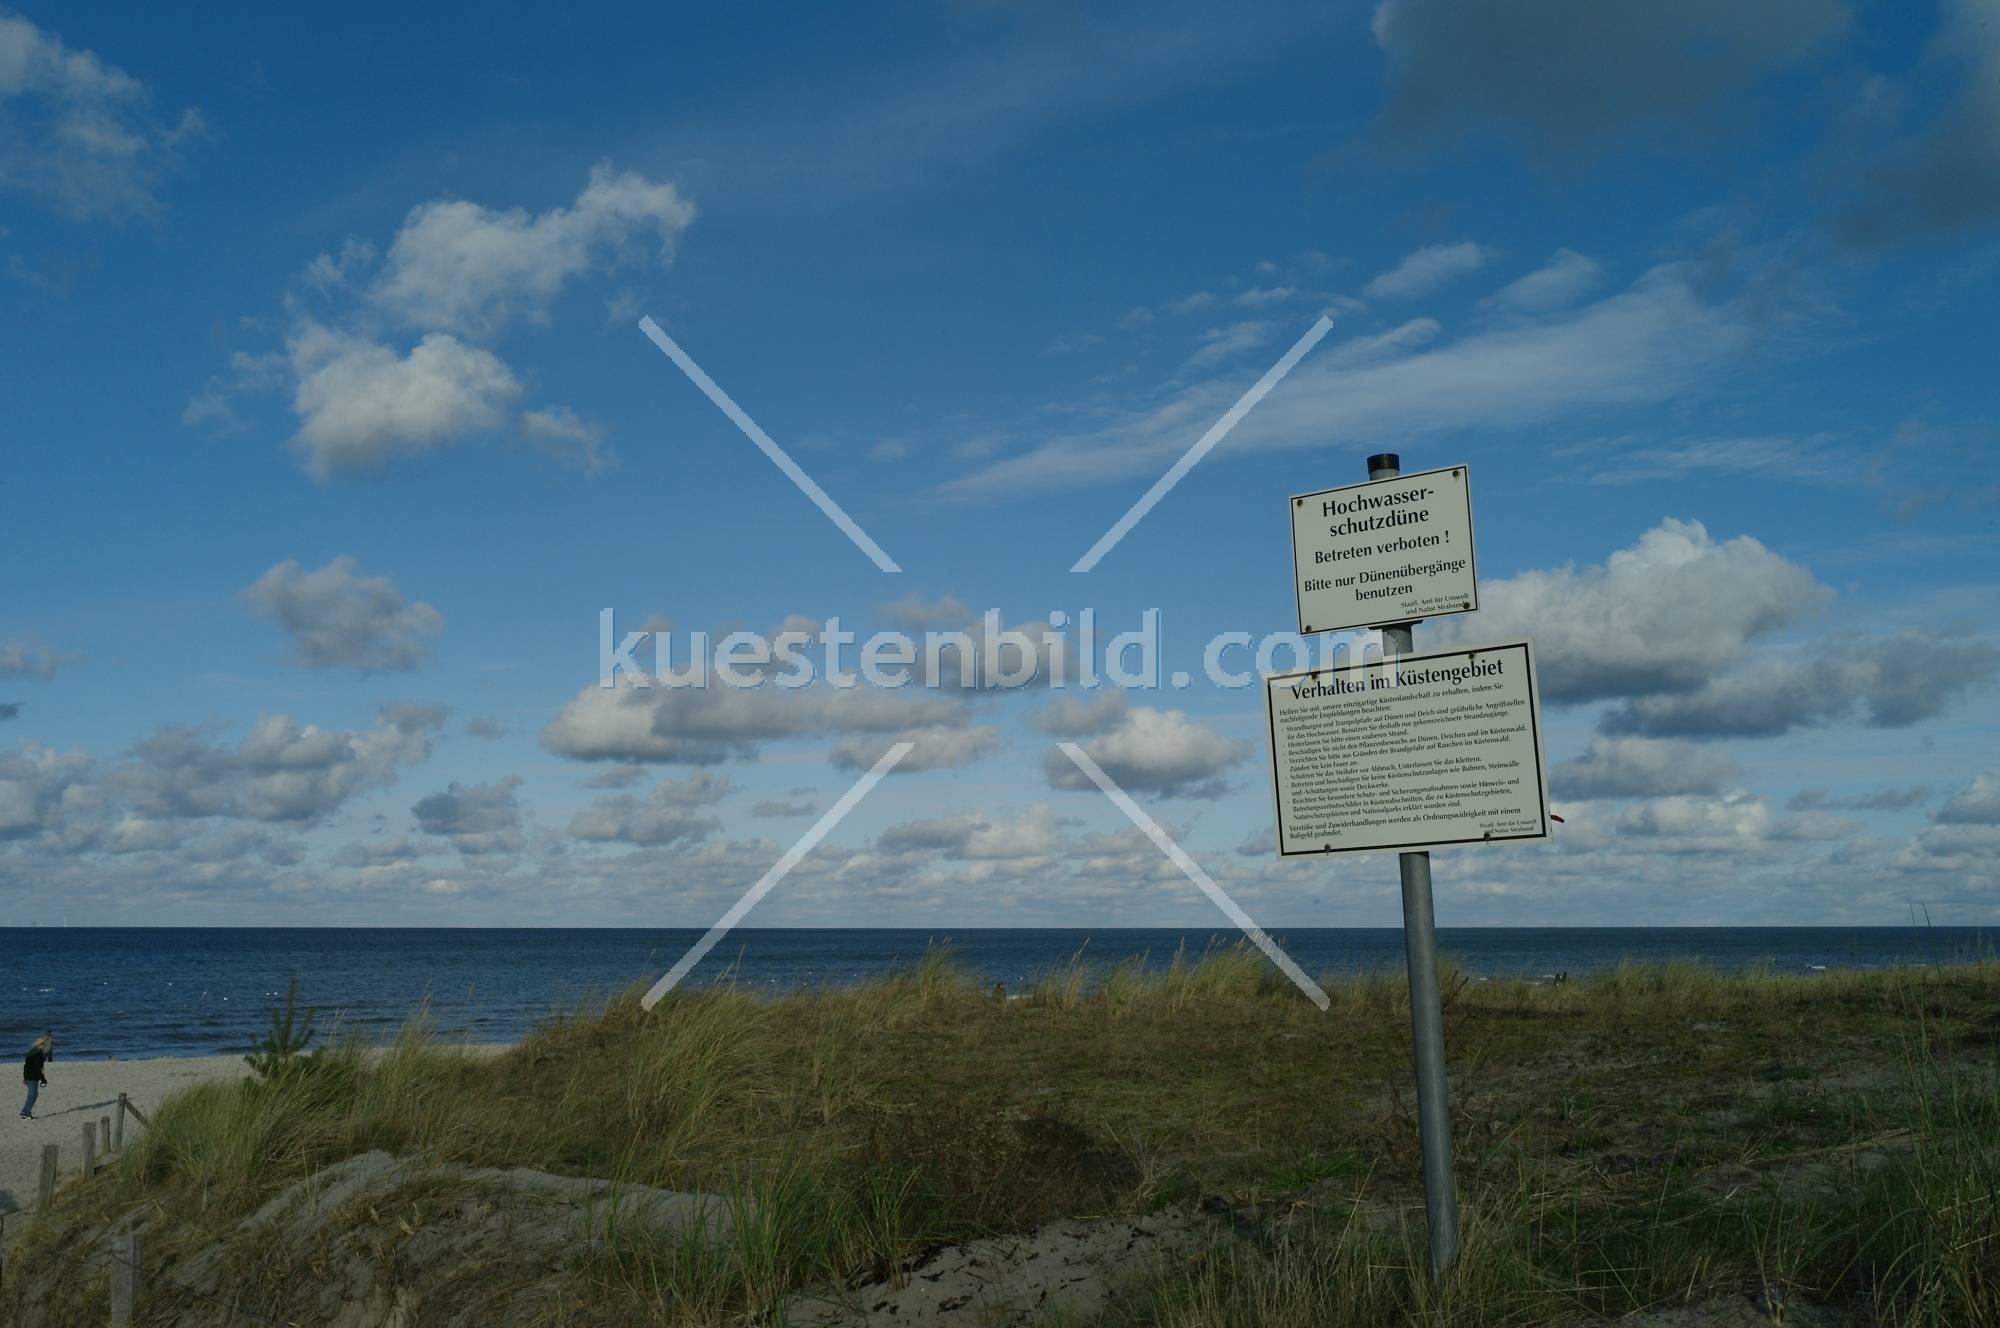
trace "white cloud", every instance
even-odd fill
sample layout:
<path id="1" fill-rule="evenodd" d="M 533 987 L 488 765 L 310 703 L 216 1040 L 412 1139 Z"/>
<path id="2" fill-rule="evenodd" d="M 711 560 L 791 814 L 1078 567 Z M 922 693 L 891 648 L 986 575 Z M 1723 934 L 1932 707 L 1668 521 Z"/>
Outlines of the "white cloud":
<path id="1" fill-rule="evenodd" d="M 1935 820 L 1943 824 L 1955 824 L 2000 826 L 2000 771 L 1988 770 L 1978 774 L 1970 785 L 1956 794 L 1936 813 Z"/>
<path id="2" fill-rule="evenodd" d="M 1616 738 L 1595 736 L 1584 754 L 1555 766 L 1550 771 L 1551 793 L 1556 797 L 1588 800 L 1721 793 L 1742 776 L 1736 762 L 1724 752 L 1689 742 L 1634 737 Z"/>
<path id="3" fill-rule="evenodd" d="M 519 422 L 523 435 L 547 455 L 592 477 L 616 468 L 618 459 L 615 453 L 601 446 L 604 431 L 601 426 L 583 420 L 569 407 L 555 406 L 523 412 Z"/>
<path id="4" fill-rule="evenodd" d="M 1295 293 L 1295 288 L 1288 286 L 1278 287 L 1252 287 L 1238 293 L 1233 299 L 1234 303 L 1247 308 L 1263 308 L 1283 303 L 1292 298 Z"/>
<path id="5" fill-rule="evenodd" d="M 1624 291 L 1549 318 L 1482 327 L 1439 346 L 1440 324 L 1416 319 L 1390 332 L 1316 350 L 1229 435 L 1230 455 L 1258 449 L 1376 445 L 1384 436 L 1411 439 L 1465 428 L 1504 432 L 1586 412 L 1661 401 L 1713 383 L 1743 352 L 1758 318 L 1751 300 L 1713 302 L 1697 285 L 1699 274 L 1687 267 L 1657 267 Z M 1244 384 L 1226 373 L 1177 388 L 1156 404 L 1107 416 L 1088 430 L 1054 435 L 1029 451 L 989 463 L 942 486 L 946 496 L 965 499 L 1094 483 L 1162 471 L 1236 401 Z"/>
<path id="6" fill-rule="evenodd" d="M 392 242 L 369 295 L 376 304 L 410 327 L 486 337 L 514 317 L 542 318 L 566 282 L 594 268 L 648 254 L 670 262 L 674 240 L 692 221 L 696 211 L 673 186 L 598 164 L 574 204 L 531 215 L 519 207 L 500 211 L 465 200 L 437 199 L 415 207 Z"/>
<path id="7" fill-rule="evenodd" d="M 154 117 L 148 87 L 92 52 L 70 49 L 59 37 L 22 18 L 0 12 L 0 186 L 30 194 L 59 214 L 78 219 L 143 215 L 156 211 L 158 183 L 177 165 L 181 150 L 204 128 L 200 114 L 190 108 L 171 124 Z"/>
<path id="8" fill-rule="evenodd" d="M 693 209 L 672 186 L 599 164 L 573 204 L 532 215 L 521 209 L 496 210 L 464 200 L 436 199 L 414 207 L 378 264 L 374 244 L 355 236 L 309 263 L 285 301 L 289 322 L 284 355 L 235 355 L 229 374 L 214 376 L 182 412 L 184 423 L 233 427 L 232 395 L 289 384 L 299 425 L 291 446 L 318 479 L 377 470 L 395 458 L 423 454 L 512 423 L 525 443 L 594 477 L 617 464 L 600 426 L 557 404 L 512 415 L 523 386 L 501 355 L 481 343 L 520 318 L 546 322 L 553 301 L 572 282 L 623 263 L 671 260 L 674 240 L 693 218 Z M 420 334 L 412 346 L 383 334 L 384 316 Z"/>
<path id="9" fill-rule="evenodd" d="M 1508 309 L 1539 313 L 1570 306 L 1595 289 L 1602 282 L 1602 269 L 1595 260 L 1565 247 L 1555 252 L 1544 266 L 1515 280 L 1489 298 L 1488 304 Z"/>
<path id="10" fill-rule="evenodd" d="M 1150 792 L 1165 796 L 1218 797 L 1226 790 L 1222 775 L 1247 757 L 1252 744 L 1225 736 L 1187 716 L 1185 712 L 1140 706 L 1125 709 L 1116 723 L 1104 723 L 1101 715 L 1088 711 L 1076 712 L 1073 717 L 1094 727 L 1094 733 L 1081 744 L 1086 754 L 1120 787 L 1129 793 Z M 1050 750 L 1043 758 L 1043 770 L 1051 787 L 1066 789 L 1095 789 L 1088 777 L 1060 750 Z M 1069 715 L 1044 714 L 1045 723 L 1060 722 Z"/>
<path id="11" fill-rule="evenodd" d="M 913 590 L 898 600 L 878 605 L 876 611 L 879 617 L 907 630 L 916 631 L 939 627 L 962 627 L 973 621 L 974 615 L 964 601 L 948 593 L 934 600 L 925 600 Z"/>
<path id="12" fill-rule="evenodd" d="M 381 708 L 375 728 L 344 730 L 297 724 L 284 714 L 261 714 L 237 747 L 213 744 L 203 730 L 186 726 L 165 726 L 133 748 L 132 760 L 113 772 L 113 781 L 138 813 L 149 819 L 218 817 L 269 822 L 313 822 L 325 818 L 358 792 L 392 783 L 403 767 L 428 758 L 430 737 L 444 720 L 444 708 L 391 704 Z"/>
<path id="13" fill-rule="evenodd" d="M 337 252 L 323 253 L 315 257 L 301 273 L 301 281 L 316 290 L 327 291 L 343 286 L 362 270 L 373 264 L 378 252 L 373 244 L 357 237 L 348 237 Z"/>
<path id="14" fill-rule="evenodd" d="M 1482 584 L 1479 613 L 1440 623 L 1440 643 L 1532 637 L 1542 695 L 1555 703 L 1694 691 L 1740 657 L 1750 643 L 1825 603 L 1832 595 L 1805 568 L 1782 557 L 1747 535 L 1717 543 L 1701 523 L 1669 519 L 1599 565 L 1530 571 Z"/>
<path id="15" fill-rule="evenodd" d="M 2000 651 L 1980 640 L 1911 633 L 1891 639 L 1857 634 L 1832 638 L 1786 656 L 1758 660 L 1711 676 L 1698 689 L 1675 695 L 1641 696 L 1628 700 L 1602 717 L 1608 732 L 1703 737 L 1774 737 L 1793 730 L 1857 716 L 1874 727 L 1903 727 L 1935 717 L 1965 694 L 1990 682 L 2000 665 Z"/>
<path id="16" fill-rule="evenodd" d="M 1385 300 L 1411 299 L 1431 293 L 1477 270 L 1497 256 L 1497 251 L 1469 241 L 1428 246 L 1409 253 L 1395 268 L 1375 276 L 1363 289 L 1363 295 L 1370 299 Z"/>
<path id="17" fill-rule="evenodd" d="M 952 817 L 904 822 L 884 830 L 876 847 L 883 852 L 940 851 L 950 858 L 971 861 L 990 861 L 1049 858 L 1063 851 L 1063 838 L 1052 808 L 1044 801 L 1026 805 L 1017 816 L 1008 819 L 968 813 Z"/>
<path id="18" fill-rule="evenodd" d="M 967 709 L 962 701 L 907 689 L 837 688 L 822 684 L 799 688 L 759 687 L 656 688 L 647 691 L 624 684 L 608 690 L 592 684 L 582 689 L 543 730 L 543 745 L 557 754 L 585 760 L 711 764 L 736 756 L 751 756 L 766 742 L 816 737 L 898 733 L 914 728 L 963 726 Z"/>
<path id="19" fill-rule="evenodd" d="M 0 753 L 0 841 L 32 837 L 55 829 L 60 818 L 89 804 L 84 781 L 91 771 L 91 759 L 83 752 L 62 752 L 28 741 L 16 752 Z"/>
<path id="20" fill-rule="evenodd" d="M 467 785 L 452 782 L 445 791 L 420 799 L 411 809 L 420 831 L 426 835 L 449 838 L 459 853 L 471 856 L 519 852 L 523 846 L 521 810 L 515 793 L 523 781 L 517 776 L 509 775 L 494 783 Z"/>
<path id="21" fill-rule="evenodd" d="M 780 799 L 760 799 L 751 806 L 750 815 L 759 818 L 797 818 L 815 814 L 820 808 L 816 799 L 806 796 L 793 795 Z"/>
<path id="22" fill-rule="evenodd" d="M 1274 324 L 1267 320 L 1248 320 L 1229 325 L 1208 328 L 1200 336 L 1200 347 L 1183 363 L 1182 372 L 1186 373 L 1211 367 L 1261 345 L 1270 339 Z"/>
<path id="23" fill-rule="evenodd" d="M 700 770 L 681 780 L 663 780 L 643 798 L 623 794 L 599 799 L 572 819 L 568 832 L 575 838 L 592 841 L 652 845 L 692 842 L 707 838 L 721 825 L 715 817 L 697 809 L 714 805 L 734 790 L 729 781 Z"/>
<path id="24" fill-rule="evenodd" d="M 835 767 L 864 770 L 870 768 L 895 742 L 910 741 L 915 745 L 890 773 L 903 774 L 964 766 L 997 749 L 1001 744 L 999 730 L 989 726 L 966 727 L 930 726 L 886 735 L 852 735 L 837 742 L 830 755 Z"/>
<path id="25" fill-rule="evenodd" d="M 16 640 L 0 642 L 0 678 L 25 678 L 48 679 L 53 677 L 60 666 L 68 661 L 43 645 Z"/>
<path id="26" fill-rule="evenodd" d="M 312 474 L 318 478 L 376 470 L 394 456 L 420 454 L 455 442 L 470 434 L 499 428 L 522 389 L 507 365 L 488 350 L 466 345 L 445 332 L 428 335 L 404 358 L 386 345 L 307 321 L 288 342 L 296 386 L 293 402 L 301 427 L 292 444 Z"/>
<path id="27" fill-rule="evenodd" d="M 1902 810 L 1921 804 L 1932 796 L 1932 788 L 1928 784 L 1902 787 L 1885 787 L 1857 793 L 1835 796 L 1822 789 L 1805 789 L 1788 801 L 1788 809 L 1795 811 L 1810 811 L 1823 809 L 1844 810 L 1887 811 Z"/>
<path id="28" fill-rule="evenodd" d="M 318 570 L 306 571 L 293 559 L 277 563 L 241 593 L 257 613 L 274 621 L 289 636 L 298 661 L 307 668 L 353 667 L 366 670 L 413 670 L 425 662 L 444 623 L 441 614 L 427 602 L 408 602 L 387 577 L 357 576 L 355 558 L 340 554 Z"/>

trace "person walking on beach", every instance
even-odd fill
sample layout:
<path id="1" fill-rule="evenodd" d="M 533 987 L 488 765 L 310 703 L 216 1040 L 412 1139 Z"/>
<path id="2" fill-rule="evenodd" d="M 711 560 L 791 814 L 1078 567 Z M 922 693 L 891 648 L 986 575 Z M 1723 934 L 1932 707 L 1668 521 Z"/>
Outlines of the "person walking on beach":
<path id="1" fill-rule="evenodd" d="M 45 1033 L 31 1044 L 25 1060 L 23 1069 L 26 1098 L 20 1113 L 22 1119 L 33 1120 L 33 1109 L 41 1087 L 47 1083 L 44 1067 L 47 1060 L 53 1058 L 55 1041 L 51 1030 Z"/>

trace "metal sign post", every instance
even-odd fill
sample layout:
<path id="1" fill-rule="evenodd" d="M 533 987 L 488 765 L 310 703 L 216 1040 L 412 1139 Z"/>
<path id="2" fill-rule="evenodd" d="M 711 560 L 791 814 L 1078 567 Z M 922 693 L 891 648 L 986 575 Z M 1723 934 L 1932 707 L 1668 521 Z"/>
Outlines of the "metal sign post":
<path id="1" fill-rule="evenodd" d="M 1432 1274 L 1441 1275 L 1455 1259 L 1458 1246 L 1456 1186 L 1450 1132 L 1449 1103 L 1429 852 L 1403 852 L 1399 856 L 1422 1161 Z M 1384 627 L 1385 654 L 1392 659 L 1413 651 L 1412 623 Z M 1394 453 L 1373 454 L 1367 462 L 1370 480 L 1395 478 L 1400 472 L 1400 458 Z"/>

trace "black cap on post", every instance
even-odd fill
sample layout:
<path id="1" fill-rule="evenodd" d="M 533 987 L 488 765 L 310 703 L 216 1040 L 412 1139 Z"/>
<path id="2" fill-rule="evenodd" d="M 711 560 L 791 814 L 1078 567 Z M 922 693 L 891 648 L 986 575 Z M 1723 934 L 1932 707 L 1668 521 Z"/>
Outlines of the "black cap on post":
<path id="1" fill-rule="evenodd" d="M 1378 453 L 1370 456 L 1367 461 L 1367 469 L 1371 475 L 1383 470 L 1400 470 L 1400 458 L 1398 454 L 1392 453 Z"/>

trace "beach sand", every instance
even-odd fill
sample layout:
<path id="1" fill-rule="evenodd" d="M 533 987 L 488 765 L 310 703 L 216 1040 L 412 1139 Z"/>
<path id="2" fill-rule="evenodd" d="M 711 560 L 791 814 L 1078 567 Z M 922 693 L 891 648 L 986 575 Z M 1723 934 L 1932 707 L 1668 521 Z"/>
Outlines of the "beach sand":
<path id="1" fill-rule="evenodd" d="M 198 1083 L 241 1079 L 250 1071 L 240 1054 L 202 1057 L 51 1061 L 45 1069 L 49 1084 L 42 1089 L 32 1122 L 18 1117 L 24 1090 L 16 1072 L 3 1081 L 8 1096 L 0 1099 L 0 1215 L 32 1207 L 36 1204 L 43 1145 L 60 1144 L 61 1177 L 73 1178 L 81 1168 L 83 1124 L 113 1115 L 120 1091 L 142 1111 L 150 1113 L 170 1094 Z M 145 1127 L 128 1117 L 125 1133 L 128 1143 Z"/>

